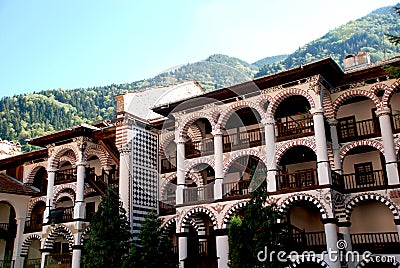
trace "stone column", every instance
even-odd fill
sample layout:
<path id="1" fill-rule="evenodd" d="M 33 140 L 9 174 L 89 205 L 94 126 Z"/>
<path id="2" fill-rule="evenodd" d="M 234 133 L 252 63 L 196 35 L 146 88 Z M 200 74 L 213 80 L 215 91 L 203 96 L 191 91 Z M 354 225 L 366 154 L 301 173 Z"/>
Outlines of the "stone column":
<path id="1" fill-rule="evenodd" d="M 222 229 L 218 230 L 215 230 L 216 238 L 216 250 L 218 261 L 218 268 L 227 268 L 228 266 L 228 262 L 229 244 L 228 233 L 228 229 Z"/>
<path id="2" fill-rule="evenodd" d="M 80 245 L 75 245 L 73 246 L 72 259 L 72 268 L 80 268 L 81 256 L 82 246 Z"/>
<path id="3" fill-rule="evenodd" d="M 384 154 L 386 165 L 386 171 L 387 175 L 388 185 L 394 185 L 399 184 L 399 176 L 397 160 L 395 147 L 393 138 L 393 134 L 391 126 L 390 109 L 388 108 L 383 108 L 376 111 L 376 115 L 378 116 L 381 130 L 382 141 L 384 149 Z"/>
<path id="4" fill-rule="evenodd" d="M 20 256 L 22 247 L 23 237 L 25 222 L 26 218 L 22 218 L 18 217 L 16 220 L 17 226 L 16 236 L 14 240 L 14 243 L 13 254 L 12 258 L 15 262 L 14 267 L 23 267 L 24 258 Z"/>
<path id="5" fill-rule="evenodd" d="M 39 267 L 44 268 L 45 268 L 46 260 L 46 258 L 49 254 L 50 256 L 50 251 L 48 250 L 44 251 L 46 250 L 40 250 L 42 251 L 41 258 L 41 266 Z"/>
<path id="6" fill-rule="evenodd" d="M 186 140 L 182 138 L 180 138 L 175 140 L 175 142 L 177 146 L 177 158 L 176 156 L 177 162 L 177 179 L 176 200 L 176 205 L 183 204 L 184 200 L 183 194 L 183 190 L 185 187 L 185 144 Z"/>
<path id="7" fill-rule="evenodd" d="M 48 168 L 47 172 L 48 174 L 48 179 L 47 177 L 48 182 L 47 187 L 46 206 L 46 208 L 44 212 L 43 223 L 46 224 L 48 220 L 48 218 L 50 214 L 50 210 L 54 208 L 53 203 L 54 190 L 54 186 L 56 174 L 57 169 Z"/>
<path id="8" fill-rule="evenodd" d="M 223 134 L 222 130 L 218 129 L 211 132 L 214 137 L 214 154 L 215 168 L 214 166 L 215 172 L 214 197 L 214 199 L 221 199 L 223 195 L 223 191 L 222 186 L 224 177 L 224 173 L 223 169 L 224 165 L 223 160 Z"/>
<path id="9" fill-rule="evenodd" d="M 275 143 L 275 121 L 272 115 L 267 115 L 267 118 L 262 120 L 261 122 L 264 126 L 265 136 L 265 146 L 266 150 L 267 168 L 267 188 L 268 192 L 273 192 L 277 190 L 276 178 L 277 170 L 275 151 L 276 144 Z M 279 184 L 278 187 L 279 189 Z"/>
<path id="10" fill-rule="evenodd" d="M 396 226 L 399 237 L 400 237 L 400 219 L 395 219 L 394 221 Z"/>
<path id="11" fill-rule="evenodd" d="M 329 119 L 328 122 L 330 126 L 330 130 L 332 143 L 332 148 L 334 159 L 334 163 L 335 171 L 340 174 L 342 174 L 342 168 L 340 156 L 340 148 L 338 138 L 337 128 L 338 122 L 336 119 Z"/>
<path id="12" fill-rule="evenodd" d="M 180 233 L 177 233 L 178 239 L 178 249 L 179 263 L 179 267 L 184 267 L 184 261 L 188 256 L 187 247 L 188 237 L 188 233 L 184 232 Z"/>
<path id="13" fill-rule="evenodd" d="M 74 221 L 79 220 L 83 221 L 84 219 L 85 208 L 84 203 L 84 197 L 85 179 L 85 175 L 86 167 L 87 163 L 84 160 L 84 151 L 86 146 L 86 142 L 82 139 L 77 139 L 77 144 L 79 148 L 78 155 L 79 153 L 79 158 L 76 164 L 77 168 L 76 191 L 75 203 L 74 210 Z"/>
<path id="14" fill-rule="evenodd" d="M 329 265 L 330 268 L 341 268 L 339 252 L 337 245 L 337 231 L 336 227 L 337 219 L 335 218 L 326 218 L 328 219 L 323 219 L 322 222 L 324 225 L 325 237 L 326 235 L 327 250 L 328 254 L 325 254 L 324 257 L 325 262 Z"/>
<path id="15" fill-rule="evenodd" d="M 345 249 L 345 250 L 349 252 L 352 251 L 352 246 L 350 230 L 351 223 L 349 222 L 340 222 L 338 223 L 339 229 L 339 234 L 340 232 L 343 236 L 343 240 L 347 243 L 344 244 L 347 245 Z M 351 268 L 355 268 L 355 263 L 350 260 L 347 260 L 348 267 Z M 343 244 L 342 242 L 341 244 Z"/>
<path id="16" fill-rule="evenodd" d="M 131 219 L 130 200 L 130 187 L 131 189 L 130 180 L 131 158 L 131 148 L 129 143 L 122 145 L 118 148 L 120 154 L 119 177 L 119 195 L 121 199 L 124 209 L 126 210 L 128 219 Z"/>
<path id="17" fill-rule="evenodd" d="M 330 184 L 330 169 L 327 148 L 324 122 L 323 111 L 322 107 L 317 109 L 310 109 L 313 116 L 314 127 L 315 139 L 317 155 L 317 167 L 318 181 L 319 185 L 325 185 Z"/>

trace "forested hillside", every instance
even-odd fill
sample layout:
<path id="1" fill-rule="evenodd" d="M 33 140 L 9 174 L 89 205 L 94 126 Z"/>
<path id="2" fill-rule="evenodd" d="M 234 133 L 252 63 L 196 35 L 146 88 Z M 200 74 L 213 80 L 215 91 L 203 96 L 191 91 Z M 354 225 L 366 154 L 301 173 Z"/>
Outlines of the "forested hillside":
<path id="1" fill-rule="evenodd" d="M 0 138 L 15 141 L 22 142 L 24 151 L 32 149 L 24 143 L 25 138 L 35 137 L 83 123 L 90 123 L 95 121 L 112 119 L 115 114 L 115 95 L 131 90 L 136 90 L 148 87 L 169 84 L 189 79 L 195 79 L 207 90 L 212 90 L 250 80 L 256 77 L 273 73 L 291 68 L 314 59 L 330 56 L 340 64 L 345 56 L 350 53 L 355 53 L 361 49 L 370 53 L 373 62 L 400 54 L 400 48 L 390 44 L 384 34 L 400 35 L 400 26 L 399 16 L 394 13 L 393 8 L 382 8 L 362 18 L 348 23 L 336 29 L 300 48 L 292 54 L 268 57 L 251 64 L 236 58 L 223 55 L 213 55 L 202 61 L 173 68 L 152 78 L 128 83 L 69 90 L 65 89 L 57 89 L 7 97 L 0 99 Z"/>

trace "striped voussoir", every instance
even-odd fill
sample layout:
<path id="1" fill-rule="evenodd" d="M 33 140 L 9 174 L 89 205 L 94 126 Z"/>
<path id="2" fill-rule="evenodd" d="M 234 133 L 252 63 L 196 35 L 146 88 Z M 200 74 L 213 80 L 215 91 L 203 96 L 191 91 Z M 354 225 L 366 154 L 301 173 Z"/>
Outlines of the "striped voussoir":
<path id="1" fill-rule="evenodd" d="M 51 231 L 45 240 L 44 245 L 44 249 L 50 250 L 53 249 L 53 244 L 56 238 L 60 236 L 63 236 L 68 242 L 69 246 L 69 250 L 72 250 L 72 248 L 74 244 L 74 238 L 72 233 L 70 229 L 63 225 L 59 225 L 52 229 Z"/>
<path id="2" fill-rule="evenodd" d="M 321 214 L 322 219 L 328 218 L 328 216 L 325 207 L 314 197 L 310 195 L 302 194 L 298 194 L 300 195 L 295 195 L 287 198 L 281 205 L 279 209 L 280 212 L 286 214 L 289 208 L 293 206 L 296 203 L 300 201 L 305 201 L 309 202 L 313 204 L 317 207 Z"/>
<path id="3" fill-rule="evenodd" d="M 185 231 L 183 229 L 183 228 L 188 227 L 193 223 L 192 219 L 196 218 L 196 215 L 202 213 L 207 215 L 210 219 L 213 225 L 213 228 L 216 229 L 217 225 L 216 217 L 214 215 L 211 211 L 204 207 L 196 207 L 194 208 L 193 208 L 188 211 L 183 218 L 180 228 L 181 232 Z"/>
<path id="4" fill-rule="evenodd" d="M 37 234 L 31 234 L 33 235 L 29 235 L 23 242 L 21 248 L 21 252 L 20 256 L 23 257 L 27 256 L 28 254 L 29 248 L 33 240 L 36 240 L 41 241 L 41 236 L 40 236 Z"/>
<path id="5" fill-rule="evenodd" d="M 223 227 L 221 228 L 225 229 L 227 228 L 231 220 L 235 213 L 235 212 L 244 207 L 247 205 L 248 201 L 240 201 L 232 206 L 226 213 L 223 218 L 224 219 L 223 223 Z"/>
<path id="6" fill-rule="evenodd" d="M 83 245 L 84 245 L 84 243 L 88 238 L 89 232 L 90 234 L 91 229 L 90 224 L 89 227 L 88 225 L 82 233 L 81 232 L 80 240 L 80 244 Z"/>
<path id="7" fill-rule="evenodd" d="M 356 196 L 349 201 L 346 205 L 345 211 L 346 213 L 346 220 L 350 222 L 351 213 L 354 208 L 355 207 L 360 203 L 364 201 L 370 200 L 371 201 L 377 201 L 382 203 L 386 205 L 391 211 L 394 217 L 394 219 L 399 219 L 399 213 L 394 204 L 381 195 L 374 193 L 364 193 L 366 194 L 361 194 Z"/>

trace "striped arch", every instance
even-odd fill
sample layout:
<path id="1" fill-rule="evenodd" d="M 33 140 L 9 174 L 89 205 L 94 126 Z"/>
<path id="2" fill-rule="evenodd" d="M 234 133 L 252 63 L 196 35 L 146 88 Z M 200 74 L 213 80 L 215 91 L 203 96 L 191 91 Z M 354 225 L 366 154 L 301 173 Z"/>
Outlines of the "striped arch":
<path id="1" fill-rule="evenodd" d="M 159 153 L 162 157 L 165 153 L 165 150 L 168 146 L 170 143 L 174 141 L 175 136 L 174 132 L 169 132 L 171 133 L 166 134 L 163 138 L 160 144 L 160 149 Z"/>
<path id="2" fill-rule="evenodd" d="M 88 225 L 81 234 L 80 237 L 80 245 L 84 245 L 84 244 L 87 239 L 87 237 L 90 233 L 91 229 L 90 225 Z"/>
<path id="3" fill-rule="evenodd" d="M 305 263 L 314 263 L 318 264 L 322 267 L 329 267 L 327 263 L 322 259 L 318 257 L 314 254 L 302 254 L 289 265 L 289 268 L 294 268 L 299 266 Z"/>
<path id="4" fill-rule="evenodd" d="M 315 154 L 317 154 L 316 147 L 316 145 L 314 141 L 308 138 L 304 139 L 300 139 L 287 141 L 281 143 L 281 146 L 278 147 L 276 151 L 276 162 L 279 163 L 282 157 L 285 153 L 288 150 L 296 146 L 305 146 L 309 148 L 314 151 Z"/>
<path id="5" fill-rule="evenodd" d="M 386 260 L 385 262 L 382 258 L 382 255 L 372 255 L 365 259 L 364 257 L 359 263 L 356 268 L 363 267 L 364 267 L 370 263 L 377 263 L 393 265 L 392 267 L 400 267 L 400 263 L 398 262 L 394 256 L 387 256 L 385 257 L 390 257 L 385 259 Z M 379 257 L 379 259 L 376 258 Z"/>
<path id="6" fill-rule="evenodd" d="M 166 231 L 170 230 L 175 227 L 176 230 L 177 218 L 175 215 L 174 217 L 173 217 L 162 223 L 161 228 L 163 233 L 168 232 Z"/>
<path id="7" fill-rule="evenodd" d="M 223 217 L 223 224 L 222 229 L 226 229 L 229 225 L 232 218 L 234 216 L 235 212 L 242 208 L 243 208 L 247 205 L 248 201 L 246 200 L 242 201 L 240 201 L 232 205 L 229 209 L 225 214 Z"/>
<path id="8" fill-rule="evenodd" d="M 227 107 L 225 111 L 221 114 L 218 120 L 217 126 L 218 130 L 224 128 L 227 122 L 232 115 L 237 111 L 243 108 L 252 108 L 258 112 L 261 118 L 261 119 L 265 117 L 265 113 L 263 109 L 256 103 L 249 101 L 245 100 L 242 100 L 235 102 L 231 105 Z"/>
<path id="9" fill-rule="evenodd" d="M 188 135 L 192 141 L 201 141 L 203 139 L 201 130 L 199 126 L 198 126 L 195 121 L 189 128 L 188 131 Z"/>
<path id="10" fill-rule="evenodd" d="M 91 187 L 87 187 L 84 191 L 84 197 L 86 197 L 90 194 L 93 193 L 97 193 L 96 190 L 95 190 Z"/>
<path id="11" fill-rule="evenodd" d="M 219 118 L 222 113 L 222 109 L 220 107 L 216 106 L 215 107 L 214 106 L 210 112 L 209 110 L 209 113 L 214 120 L 214 122 L 217 122 Z"/>
<path id="12" fill-rule="evenodd" d="M 265 94 L 261 94 L 257 99 L 256 103 L 264 113 L 266 116 L 266 112 L 268 112 L 264 109 L 265 103 L 268 103 L 268 107 L 273 100 L 273 98 L 269 95 Z"/>
<path id="13" fill-rule="evenodd" d="M 83 159 L 85 163 L 89 157 L 92 156 L 97 156 L 100 161 L 101 167 L 104 168 L 111 165 L 111 159 L 108 154 L 101 145 L 95 144 L 90 143 L 87 147 L 84 152 Z"/>
<path id="14" fill-rule="evenodd" d="M 177 178 L 177 175 L 175 171 L 174 173 L 170 175 L 166 178 L 164 180 L 161 187 L 160 191 L 160 195 L 161 199 L 163 197 L 167 187 L 170 182 L 176 178 Z"/>
<path id="15" fill-rule="evenodd" d="M 71 198 L 72 196 L 72 200 L 73 202 L 75 201 L 76 187 L 74 184 L 65 184 L 60 187 L 59 187 L 54 191 L 53 198 L 53 204 L 55 205 L 58 200 L 63 196 L 67 196 Z M 65 192 L 70 192 L 66 195 L 64 195 Z M 73 192 L 73 196 L 71 192 L 71 190 Z M 64 194 L 61 196 L 59 195 Z"/>
<path id="16" fill-rule="evenodd" d="M 319 202 L 317 198 L 309 194 L 298 194 L 290 196 L 284 200 L 280 206 L 279 210 L 281 213 L 286 214 L 292 206 L 296 203 L 300 201 L 306 201 L 312 204 L 318 209 L 321 214 L 321 218 L 324 219 L 328 218 L 328 212 L 327 212 L 325 207 Z"/>
<path id="17" fill-rule="evenodd" d="M 347 100 L 351 98 L 359 96 L 363 96 L 368 98 L 374 102 L 376 108 L 378 109 L 381 107 L 381 103 L 379 99 L 373 92 L 364 90 L 357 89 L 353 89 L 345 92 L 338 97 L 333 103 L 333 108 L 334 116 L 336 117 L 338 111 L 341 105 L 342 104 Z"/>
<path id="18" fill-rule="evenodd" d="M 194 182 L 195 182 L 196 186 L 199 187 L 203 186 L 204 184 L 202 176 L 199 172 L 190 173 L 190 171 L 185 177 L 185 178 L 189 178 L 190 179 Z"/>
<path id="19" fill-rule="evenodd" d="M 212 129 L 216 128 L 215 127 L 215 122 L 213 117 L 209 114 L 205 112 L 196 112 L 190 115 L 186 118 L 184 120 L 180 125 L 178 129 L 178 133 L 180 138 L 184 138 L 187 136 L 189 127 L 190 127 L 192 123 L 199 119 L 203 118 L 208 120 L 208 121 L 211 125 Z"/>
<path id="20" fill-rule="evenodd" d="M 195 207 L 191 209 L 184 214 L 182 218 L 181 224 L 179 227 L 180 232 L 184 232 L 185 231 L 184 229 L 194 224 L 193 219 L 195 222 L 197 217 L 196 214 L 202 213 L 208 216 L 213 224 L 213 228 L 217 230 L 217 222 L 215 214 L 207 208 L 205 207 L 199 206 L 201 207 Z"/>
<path id="21" fill-rule="evenodd" d="M 76 160 L 74 155 L 72 151 L 67 151 L 64 155 L 60 157 L 59 162 L 59 166 L 60 164 L 60 163 L 64 162 L 68 162 L 74 167 L 76 167 Z"/>
<path id="22" fill-rule="evenodd" d="M 74 146 L 70 144 L 61 146 L 54 152 L 52 154 L 48 161 L 49 161 L 49 168 L 56 169 L 58 168 L 59 162 L 61 157 L 70 151 L 74 152 L 73 153 L 72 155 L 74 160 L 72 164 L 76 163 L 77 162 L 79 158 L 79 154 L 77 148 Z"/>
<path id="23" fill-rule="evenodd" d="M 231 156 L 230 157 L 228 161 L 224 164 L 224 173 L 226 174 L 228 171 L 233 162 L 241 157 L 248 156 L 254 156 L 260 159 L 267 168 L 267 162 L 265 156 L 261 154 L 258 150 L 252 149 L 246 149 L 248 150 L 243 150 L 237 151 Z"/>
<path id="24" fill-rule="evenodd" d="M 47 167 L 46 163 L 42 162 L 40 163 L 36 163 L 30 167 L 30 169 L 27 174 L 27 176 L 24 180 L 25 183 L 32 183 L 34 182 L 34 178 L 38 170 L 43 167 L 44 168 L 46 169 L 46 173 L 47 171 Z"/>
<path id="25" fill-rule="evenodd" d="M 43 203 L 46 204 L 46 197 L 43 196 L 41 197 L 32 198 L 29 202 L 28 207 L 27 217 L 30 218 L 31 216 L 32 211 L 34 207 L 35 207 L 37 203 L 41 202 L 45 202 Z"/>
<path id="26" fill-rule="evenodd" d="M 363 146 L 368 146 L 376 148 L 379 151 L 383 154 L 384 154 L 384 149 L 382 143 L 378 141 L 374 140 L 358 140 L 360 141 L 355 141 L 348 144 L 343 147 L 340 151 L 340 157 L 342 162 L 344 158 L 348 152 L 352 149 L 356 147 Z"/>
<path id="27" fill-rule="evenodd" d="M 323 108 L 325 112 L 324 113 L 325 117 L 328 119 L 333 119 L 335 118 L 335 114 L 333 109 L 333 105 L 330 94 L 328 90 L 324 89 L 323 102 Z"/>
<path id="28" fill-rule="evenodd" d="M 64 191 L 60 192 L 59 192 L 57 196 L 54 196 L 53 203 L 55 206 L 58 202 L 58 201 L 64 197 L 68 197 L 67 198 L 71 199 L 72 203 L 75 204 L 75 197 L 74 193 L 71 192 L 70 189 L 66 189 Z"/>
<path id="29" fill-rule="evenodd" d="M 20 256 L 22 257 L 26 257 L 28 254 L 29 248 L 33 240 L 37 240 L 41 242 L 41 236 L 37 234 L 31 234 L 24 240 L 21 247 L 21 251 Z"/>
<path id="30" fill-rule="evenodd" d="M 189 172 L 190 174 L 190 170 L 196 166 L 200 164 L 207 164 L 213 168 L 214 170 L 214 160 L 212 158 L 206 157 L 208 158 L 198 158 L 194 160 L 191 161 L 185 165 L 185 173 L 187 176 Z"/>
<path id="31" fill-rule="evenodd" d="M 399 79 L 395 81 L 390 87 L 386 88 L 384 94 L 382 98 L 382 104 L 383 108 L 388 108 L 390 103 L 390 101 L 394 93 L 400 89 L 400 79 Z"/>
<path id="32" fill-rule="evenodd" d="M 69 250 L 72 251 L 72 248 L 75 243 L 74 237 L 70 229 L 64 225 L 60 224 L 61 225 L 57 225 L 54 229 L 52 229 L 46 238 L 44 242 L 44 244 L 43 249 L 50 250 L 52 250 L 55 239 L 59 236 L 63 236 L 68 242 L 69 246 Z"/>
<path id="33" fill-rule="evenodd" d="M 374 201 L 378 201 L 382 203 L 388 207 L 396 220 L 400 219 L 399 212 L 396 207 L 397 206 L 383 196 L 377 193 L 364 193 L 358 195 L 354 197 L 349 201 L 347 203 L 345 206 L 346 220 L 350 221 L 352 211 L 358 204 L 368 200 Z"/>
<path id="34" fill-rule="evenodd" d="M 280 93 L 274 97 L 272 101 L 268 107 L 267 112 L 269 114 L 275 114 L 277 108 L 282 101 L 286 98 L 291 96 L 298 95 L 305 97 L 308 101 L 310 105 L 311 109 L 315 109 L 316 107 L 314 100 L 309 94 L 309 93 L 301 89 L 294 88 L 290 88 Z"/>

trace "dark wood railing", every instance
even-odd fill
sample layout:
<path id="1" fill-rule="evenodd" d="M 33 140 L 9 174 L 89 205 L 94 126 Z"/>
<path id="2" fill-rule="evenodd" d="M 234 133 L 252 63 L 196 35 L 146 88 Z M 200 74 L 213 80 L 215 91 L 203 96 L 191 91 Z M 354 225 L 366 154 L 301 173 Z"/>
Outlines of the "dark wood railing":
<path id="1" fill-rule="evenodd" d="M 253 147 L 260 146 L 264 144 L 265 144 L 265 136 L 264 131 L 261 131 L 260 128 L 256 128 L 256 129 L 228 134 L 223 136 L 223 148 L 224 152 L 227 152 L 245 148 L 248 147 Z"/>
<path id="2" fill-rule="evenodd" d="M 159 201 L 159 214 L 160 216 L 171 215 L 176 213 L 176 209 L 174 204 L 166 203 L 162 201 Z"/>
<path id="3" fill-rule="evenodd" d="M 14 260 L 0 260 L 0 268 L 14 268 Z"/>
<path id="4" fill-rule="evenodd" d="M 214 150 L 214 143 L 213 138 L 209 138 L 194 142 L 193 141 L 187 142 L 185 145 L 185 152 L 186 158 L 193 158 L 212 154 Z"/>
<path id="5" fill-rule="evenodd" d="M 314 251 L 319 253 L 325 250 L 326 250 L 326 240 L 325 233 L 324 231 L 314 232 L 305 232 L 305 231 L 298 228 L 295 230 L 292 229 L 292 233 L 290 236 L 290 243 L 288 243 L 291 251 L 302 252 L 307 250 L 308 251 Z"/>
<path id="6" fill-rule="evenodd" d="M 400 245 L 399 236 L 397 232 L 386 232 L 384 233 L 367 233 L 351 234 L 352 248 L 355 251 L 361 252 L 368 251 L 372 252 L 374 254 L 384 253 L 389 254 L 400 254 Z"/>
<path id="7" fill-rule="evenodd" d="M 284 173 L 278 174 L 276 175 L 277 185 L 277 190 L 298 189 L 313 186 L 318 185 L 317 175 L 316 173 L 316 169 L 304 169 L 306 170 L 302 170 L 290 173 Z"/>
<path id="8" fill-rule="evenodd" d="M 76 181 L 76 169 L 74 168 L 70 168 L 72 169 L 68 169 L 60 170 L 56 172 L 55 183 L 56 185 L 61 184 L 72 182 Z"/>
<path id="9" fill-rule="evenodd" d="M 277 135 L 277 141 L 281 141 L 291 139 L 307 136 L 313 135 L 314 133 L 313 120 L 314 119 L 311 117 L 300 119 L 295 120 L 291 120 L 286 122 L 279 122 L 279 118 L 276 123 Z"/>
<path id="10" fill-rule="evenodd" d="M 24 233 L 28 233 L 37 232 L 42 230 L 42 223 L 38 223 L 34 220 L 28 220 L 26 221 L 25 222 Z"/>
<path id="11" fill-rule="evenodd" d="M 176 157 L 174 156 L 172 157 L 170 157 L 161 159 L 161 173 L 165 173 L 174 172 L 177 170 L 176 165 Z"/>
<path id="12" fill-rule="evenodd" d="M 353 123 L 349 123 L 345 124 L 344 122 L 338 124 L 338 134 L 339 142 L 345 142 L 364 139 L 374 137 L 380 136 L 380 131 L 375 120 L 373 119 L 367 119 L 365 120 L 357 121 Z"/>
<path id="13" fill-rule="evenodd" d="M 222 184 L 223 198 L 227 198 L 237 196 L 241 196 L 248 195 L 249 193 L 250 180 L 240 180 L 240 181 L 234 182 L 224 183 Z"/>
<path id="14" fill-rule="evenodd" d="M 7 232 L 8 232 L 10 228 L 9 229 L 10 225 L 9 223 L 0 223 L 0 230 Z"/>
<path id="15" fill-rule="evenodd" d="M 400 131 L 400 113 L 399 113 L 392 115 L 393 127 L 393 132 L 395 133 L 399 133 Z"/>
<path id="16" fill-rule="evenodd" d="M 36 258 L 38 259 L 25 259 L 24 264 L 24 268 L 35 268 L 40 267 L 41 262 L 41 258 Z"/>
<path id="17" fill-rule="evenodd" d="M 194 203 L 198 202 L 209 201 L 214 199 L 214 183 L 211 183 L 204 186 L 196 187 L 191 187 L 184 189 L 183 190 L 184 203 Z"/>
<path id="18" fill-rule="evenodd" d="M 341 175 L 343 176 L 344 186 L 345 190 L 350 192 L 355 191 L 362 191 L 370 189 L 384 188 L 387 184 L 386 178 L 383 170 L 376 170 L 369 173 L 365 173 L 361 175 L 358 175 L 355 173 Z"/>
<path id="19" fill-rule="evenodd" d="M 52 219 L 49 221 L 56 223 L 62 223 L 69 222 L 73 220 L 74 212 L 73 214 L 74 207 L 72 206 L 70 207 L 66 207 L 58 208 L 51 210 L 50 211 L 50 216 L 48 216 Z"/>
<path id="20" fill-rule="evenodd" d="M 71 264 L 72 262 L 72 254 L 70 253 L 63 253 L 61 254 L 50 254 L 46 256 L 45 263 L 45 267 L 49 267 L 48 268 L 52 267 L 56 264 L 60 265 L 61 264 Z"/>

